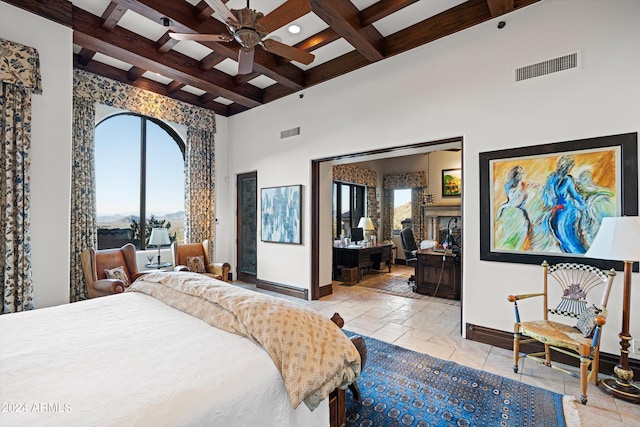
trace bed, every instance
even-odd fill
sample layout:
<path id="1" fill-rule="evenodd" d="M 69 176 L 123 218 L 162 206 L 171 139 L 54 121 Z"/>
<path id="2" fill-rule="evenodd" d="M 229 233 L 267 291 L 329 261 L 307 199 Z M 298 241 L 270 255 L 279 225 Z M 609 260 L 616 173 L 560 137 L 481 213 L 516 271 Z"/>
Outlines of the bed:
<path id="1" fill-rule="evenodd" d="M 327 388 L 346 388 L 359 374 L 360 357 L 357 350 L 343 346 L 340 328 L 320 314 L 291 302 L 246 290 L 193 273 L 152 273 L 135 282 L 128 292 L 66 305 L 0 316 L 0 426 L 40 425 L 93 426 L 328 426 L 330 418 Z M 290 309 L 295 310 L 295 322 L 310 325 L 311 342 L 299 338 L 308 332 L 278 330 L 269 320 Z M 340 365 L 340 371 L 328 372 L 326 367 L 296 367 L 302 353 L 316 353 L 322 348 L 322 358 L 338 358 L 327 366 Z M 298 389 L 303 377 L 320 378 L 321 387 L 303 397 Z M 254 307 L 265 306 L 267 318 L 261 319 Z M 221 327 L 211 326 L 225 317 L 233 319 Z M 315 335 L 330 337 L 327 342 L 317 343 Z M 325 350 L 337 345 L 341 348 L 338 352 Z M 232 312 L 229 307 L 235 304 L 241 306 Z M 247 329 L 240 333 L 234 329 Z"/>

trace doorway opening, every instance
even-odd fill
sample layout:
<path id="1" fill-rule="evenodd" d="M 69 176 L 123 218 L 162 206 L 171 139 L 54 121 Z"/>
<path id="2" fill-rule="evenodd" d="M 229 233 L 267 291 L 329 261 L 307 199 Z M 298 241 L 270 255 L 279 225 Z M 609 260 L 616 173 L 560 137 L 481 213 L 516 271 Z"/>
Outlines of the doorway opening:
<path id="1" fill-rule="evenodd" d="M 331 170 L 331 165 L 353 163 L 419 154 L 424 154 L 436 151 L 462 151 L 463 137 L 456 137 L 442 140 L 412 144 L 404 146 L 335 156 L 312 160 L 311 170 L 312 174 L 311 195 L 311 298 L 315 300 L 332 293 L 331 271 L 332 257 L 332 248 L 327 237 L 332 234 L 330 230 L 332 222 L 330 218 L 331 207 L 331 189 L 333 184 Z"/>

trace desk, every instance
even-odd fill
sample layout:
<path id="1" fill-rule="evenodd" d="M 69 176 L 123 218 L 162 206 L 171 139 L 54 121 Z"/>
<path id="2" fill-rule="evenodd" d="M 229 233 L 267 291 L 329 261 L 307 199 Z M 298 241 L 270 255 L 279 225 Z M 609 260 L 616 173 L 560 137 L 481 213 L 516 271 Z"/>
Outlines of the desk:
<path id="1" fill-rule="evenodd" d="M 363 268 L 372 268 L 379 271 L 384 262 L 391 273 L 392 244 L 388 244 L 378 244 L 366 247 L 333 247 L 333 264 L 334 278 L 336 278 L 341 267 L 358 267 L 361 277 Z"/>
<path id="2" fill-rule="evenodd" d="M 418 250 L 417 254 L 416 277 L 416 292 L 421 294 L 451 299 L 460 300 L 461 278 L 461 253 L 454 254 L 434 251 L 430 250 Z"/>

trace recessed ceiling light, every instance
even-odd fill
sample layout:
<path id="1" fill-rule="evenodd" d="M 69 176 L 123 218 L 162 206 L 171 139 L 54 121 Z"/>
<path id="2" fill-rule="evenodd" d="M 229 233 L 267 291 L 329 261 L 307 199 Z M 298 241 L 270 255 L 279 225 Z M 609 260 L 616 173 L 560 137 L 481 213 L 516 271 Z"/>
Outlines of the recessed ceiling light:
<path id="1" fill-rule="evenodd" d="M 292 34 L 298 34 L 301 30 L 300 26 L 296 25 L 297 24 L 293 24 L 288 27 L 288 31 Z"/>

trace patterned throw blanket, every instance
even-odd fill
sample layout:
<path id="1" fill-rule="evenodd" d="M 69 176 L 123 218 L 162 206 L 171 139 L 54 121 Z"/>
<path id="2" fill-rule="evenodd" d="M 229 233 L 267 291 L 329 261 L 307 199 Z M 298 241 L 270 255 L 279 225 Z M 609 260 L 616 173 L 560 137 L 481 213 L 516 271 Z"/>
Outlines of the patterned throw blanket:
<path id="1" fill-rule="evenodd" d="M 129 287 L 129 291 L 137 291 L 151 296 L 170 306 L 197 317 L 217 328 L 248 338 L 266 350 L 281 373 L 294 409 L 303 401 L 310 410 L 314 410 L 335 388 L 345 388 L 356 379 L 360 372 L 360 356 L 355 347 L 336 324 L 322 315 L 295 303 L 251 291 L 194 273 L 159 272 L 143 275 Z"/>

